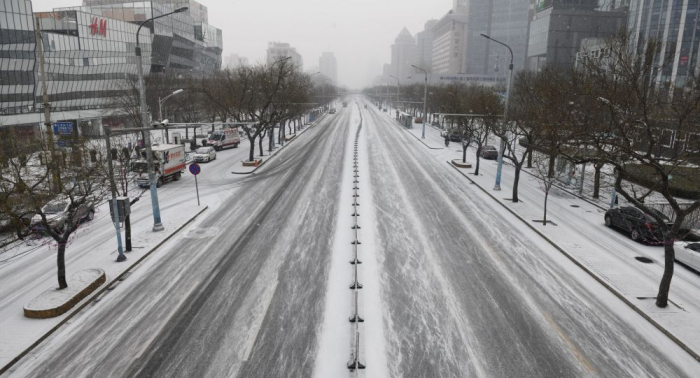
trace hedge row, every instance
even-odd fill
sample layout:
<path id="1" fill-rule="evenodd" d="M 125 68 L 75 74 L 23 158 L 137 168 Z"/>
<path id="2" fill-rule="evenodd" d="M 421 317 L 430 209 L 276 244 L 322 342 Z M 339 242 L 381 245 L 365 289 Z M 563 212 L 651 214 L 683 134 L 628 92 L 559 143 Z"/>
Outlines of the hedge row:
<path id="1" fill-rule="evenodd" d="M 666 172 L 671 172 L 671 179 L 669 183 L 669 191 L 672 196 L 682 198 L 695 200 L 700 198 L 700 168 L 688 167 L 675 167 L 667 166 Z M 660 181 L 660 177 L 653 168 L 643 165 L 627 165 L 624 179 L 629 181 L 648 188 L 656 186 Z"/>

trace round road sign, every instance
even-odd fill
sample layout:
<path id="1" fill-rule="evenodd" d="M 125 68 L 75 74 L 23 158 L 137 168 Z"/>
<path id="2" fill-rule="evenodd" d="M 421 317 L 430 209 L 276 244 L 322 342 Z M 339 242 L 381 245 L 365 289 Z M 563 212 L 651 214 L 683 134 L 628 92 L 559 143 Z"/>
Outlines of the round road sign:
<path id="1" fill-rule="evenodd" d="M 201 170 L 200 166 L 196 163 L 192 163 L 189 167 L 189 171 L 192 172 L 190 173 L 196 176 L 197 175 L 201 172 Z"/>

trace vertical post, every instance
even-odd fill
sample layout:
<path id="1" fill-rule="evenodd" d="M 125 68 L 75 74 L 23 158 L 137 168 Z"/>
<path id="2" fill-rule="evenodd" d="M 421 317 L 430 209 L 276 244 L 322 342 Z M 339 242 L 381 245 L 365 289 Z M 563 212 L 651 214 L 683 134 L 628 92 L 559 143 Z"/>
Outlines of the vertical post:
<path id="1" fill-rule="evenodd" d="M 150 193 L 152 205 L 154 222 L 153 231 L 156 232 L 164 230 L 161 220 L 160 211 L 156 186 L 155 177 L 150 131 L 148 129 L 144 134 L 144 141 L 147 158 Z M 139 35 L 143 22 L 137 30 L 136 41 L 135 54 L 137 58 L 138 82 L 138 86 L 140 98 L 142 128 L 147 128 L 149 123 L 148 119 L 144 81 L 143 65 L 142 60 L 142 53 L 139 41 Z"/>
<path id="2" fill-rule="evenodd" d="M 114 174 L 111 151 L 111 130 L 109 127 L 105 127 L 105 137 L 107 153 L 107 160 L 112 201 L 113 211 L 113 224 L 115 228 L 117 240 L 117 252 L 118 250 L 117 262 L 122 262 L 126 260 L 126 257 L 123 252 L 120 228 L 119 225 L 119 212 L 116 197 L 116 184 L 114 178 Z"/>
<path id="3" fill-rule="evenodd" d="M 198 206 L 200 206 L 200 200 L 199 196 L 198 187 L 197 175 L 195 175 L 195 179 L 196 189 L 197 198 Z"/>
<path id="4" fill-rule="evenodd" d="M 584 184 L 586 164 L 585 161 L 582 166 L 581 175 L 578 192 L 579 196 L 582 196 Z"/>
<path id="5" fill-rule="evenodd" d="M 39 58 L 39 67 L 41 76 L 42 96 L 44 111 L 44 121 L 47 131 L 47 144 L 49 148 L 50 156 L 50 161 L 47 165 L 52 173 L 52 191 L 57 194 L 62 190 L 62 184 L 60 178 L 59 166 L 58 166 L 55 152 L 54 137 L 50 113 L 50 106 L 46 83 L 45 63 L 43 51 L 43 40 L 41 34 L 40 21 L 38 17 L 35 20 L 35 31 L 36 47 Z"/>

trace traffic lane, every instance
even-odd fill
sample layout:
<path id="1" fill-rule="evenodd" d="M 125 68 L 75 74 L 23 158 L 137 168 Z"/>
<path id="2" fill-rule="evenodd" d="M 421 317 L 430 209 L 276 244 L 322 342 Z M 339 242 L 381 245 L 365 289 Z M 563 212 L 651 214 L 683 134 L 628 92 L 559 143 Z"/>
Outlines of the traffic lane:
<path id="1" fill-rule="evenodd" d="M 197 344 L 199 338 L 211 342 L 200 359 L 192 357 L 189 361 L 231 359 L 224 367 L 235 368 L 240 362 L 237 356 L 248 342 L 231 333 L 233 339 L 216 339 L 214 333 L 230 330 L 252 329 L 249 319 L 256 319 L 249 314 L 261 312 L 257 300 L 261 287 L 266 287 L 286 248 L 284 243 L 277 243 L 269 238 L 282 230 L 283 222 L 294 213 L 292 206 L 300 206 L 315 193 L 310 190 L 300 190 L 306 172 L 316 169 L 305 163 L 317 156 L 320 161 L 330 161 L 333 154 L 327 148 L 324 156 L 317 151 L 324 144 L 311 142 L 332 134 L 330 129 L 318 128 L 284 152 L 292 157 L 270 164 L 272 170 L 278 165 L 286 165 L 287 169 L 267 179 L 250 180 L 250 184 L 241 192 L 241 201 L 231 200 L 204 220 L 196 230 L 208 232 L 209 238 L 180 238 L 166 246 L 165 251 L 169 256 L 155 262 L 146 274 L 125 283 L 111 295 L 116 296 L 93 308 L 74 325 L 61 331 L 33 353 L 31 360 L 24 360 L 18 367 L 18 375 L 87 376 L 111 376 L 115 371 L 124 372 L 150 366 L 155 377 L 170 370 L 175 361 L 169 357 L 182 354 L 180 347 L 190 352 L 199 351 Z M 187 305 L 203 295 L 208 299 L 202 302 L 210 315 L 208 326 L 202 335 L 185 339 L 180 338 L 173 348 L 159 353 L 158 341 L 170 332 L 173 323 L 182 325 L 180 314 L 186 314 L 188 319 L 202 320 L 205 314 Z M 245 235 L 248 225 L 246 248 L 231 250 Z M 297 348 L 312 348 L 311 344 L 292 339 L 291 343 Z M 267 203 L 273 203 L 264 217 L 262 207 Z M 219 325 L 232 320 L 239 323 L 230 327 Z M 220 286 L 207 287 L 210 278 Z M 225 316 L 213 318 L 214 309 Z M 305 301 L 299 301 L 300 306 L 314 307 Z M 227 341 L 227 347 L 220 347 L 217 342 Z M 216 275 L 217 270 L 226 273 L 215 279 Z M 295 314 L 285 314 L 289 318 L 295 318 Z M 230 269 L 221 269 L 225 262 Z M 278 334 L 280 341 L 286 337 Z M 295 163 L 300 169 L 293 170 Z M 183 370 L 177 374 L 187 375 Z"/>
<path id="2" fill-rule="evenodd" d="M 380 204 L 378 214 L 393 215 L 378 220 L 388 263 L 384 264 L 390 276 L 386 298 L 390 302 L 392 322 L 397 328 L 393 347 L 407 363 L 400 368 L 422 368 L 428 374 L 449 376 L 449 370 L 458 375 L 461 367 L 497 376 L 589 375 L 599 373 L 624 376 L 683 375 L 647 341 L 598 302 L 593 295 L 568 276 L 560 274 L 556 265 L 547 260 L 534 243 L 500 231 L 509 229 L 504 221 L 496 216 L 482 216 L 493 212 L 488 206 L 469 200 L 471 190 L 421 149 L 406 134 L 376 112 L 371 112 L 369 134 L 372 161 L 384 161 L 388 164 L 373 166 L 372 186 L 403 188 L 398 197 L 375 190 L 375 203 Z M 443 339 L 447 349 L 424 356 L 412 346 Z M 470 356 L 471 362 L 445 360 L 447 371 L 438 363 L 440 356 Z M 431 360 L 429 366 L 412 367 L 411 361 Z M 430 282 L 438 282 L 441 293 L 429 293 Z M 407 243 L 408 235 L 419 235 L 419 243 Z M 392 227 L 401 224 L 403 235 L 397 237 Z M 418 324 L 424 336 L 416 335 L 415 328 L 412 323 Z M 428 315 L 430 307 L 442 309 Z M 434 323 L 421 321 L 432 316 Z"/>

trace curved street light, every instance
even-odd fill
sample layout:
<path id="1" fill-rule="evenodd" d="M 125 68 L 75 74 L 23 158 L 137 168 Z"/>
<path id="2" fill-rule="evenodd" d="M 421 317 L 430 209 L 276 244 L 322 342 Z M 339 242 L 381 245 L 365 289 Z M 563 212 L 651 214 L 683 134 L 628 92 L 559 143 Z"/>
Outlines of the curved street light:
<path id="1" fill-rule="evenodd" d="M 428 74 L 426 70 L 422 68 L 412 65 L 410 66 L 412 67 L 419 70 L 423 72 L 425 76 L 424 95 L 423 121 L 422 130 L 422 139 L 425 139 L 426 122 L 427 114 L 427 92 L 428 78 Z"/>
<path id="2" fill-rule="evenodd" d="M 150 18 L 142 22 L 137 29 L 136 38 L 135 54 L 137 58 L 138 81 L 138 85 L 140 100 L 142 127 L 146 128 L 149 123 L 148 119 L 144 78 L 142 55 L 139 38 L 141 29 L 147 22 L 173 14 L 187 11 L 189 7 L 181 7 L 169 13 Z M 146 131 L 143 136 L 147 157 L 150 192 L 152 204 L 154 222 L 153 231 L 155 232 L 164 230 L 161 220 L 156 186 L 152 151 L 150 137 L 150 131 Z"/>
<path id="3" fill-rule="evenodd" d="M 508 45 L 491 37 L 487 34 L 481 33 L 481 36 L 489 40 L 497 43 L 506 47 L 510 54 L 509 75 L 506 90 L 506 95 L 504 113 L 504 119 L 502 125 L 500 146 L 499 150 L 496 180 L 493 190 L 500 191 L 501 189 L 501 185 L 500 187 L 503 162 L 503 155 L 505 151 L 505 140 L 502 138 L 505 133 L 505 122 L 507 122 L 508 110 L 509 101 L 513 70 L 513 51 Z"/>

